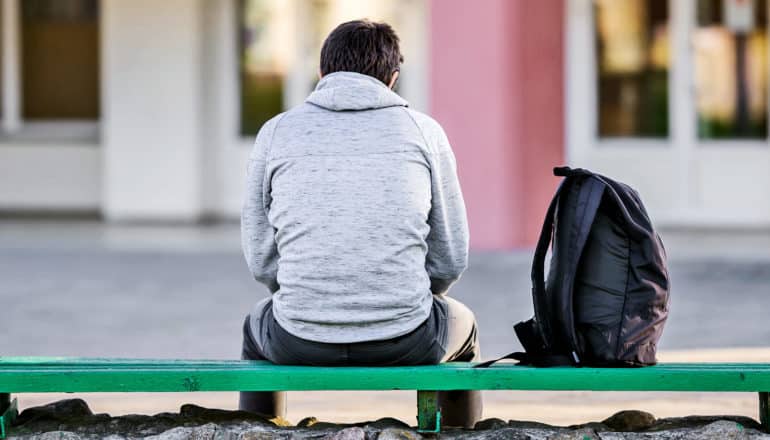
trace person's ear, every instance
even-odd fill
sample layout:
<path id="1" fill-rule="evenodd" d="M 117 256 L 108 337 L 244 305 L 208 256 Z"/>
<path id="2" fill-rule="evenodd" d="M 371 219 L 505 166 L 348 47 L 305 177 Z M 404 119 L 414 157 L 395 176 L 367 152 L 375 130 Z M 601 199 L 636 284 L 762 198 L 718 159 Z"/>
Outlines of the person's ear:
<path id="1" fill-rule="evenodd" d="M 394 87 L 397 80 L 399 76 L 399 71 L 394 71 L 388 86 L 391 90 Z"/>

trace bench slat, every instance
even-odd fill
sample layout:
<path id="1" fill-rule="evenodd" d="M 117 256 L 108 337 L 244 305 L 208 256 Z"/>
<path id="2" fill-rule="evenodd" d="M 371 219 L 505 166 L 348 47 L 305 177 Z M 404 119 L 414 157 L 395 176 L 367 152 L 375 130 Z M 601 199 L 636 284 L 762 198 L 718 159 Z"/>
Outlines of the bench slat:
<path id="1" fill-rule="evenodd" d="M 0 357 L 0 369 L 15 367 L 25 368 L 34 367 L 77 367 L 82 368 L 111 366 L 115 368 L 140 366 L 144 368 L 168 368 L 172 367 L 189 368 L 216 366 L 220 366 L 224 368 L 254 368 L 260 366 L 266 366 L 272 368 L 279 367 L 268 362 L 235 360 L 161 359 L 111 358 L 44 357 Z M 648 368 L 683 369 L 698 371 L 706 369 L 724 370 L 729 369 L 744 371 L 749 370 L 770 372 L 770 364 L 756 363 L 710 363 L 667 363 Z M 457 362 L 431 366 L 417 367 L 420 368 L 448 368 L 469 367 L 473 364 Z M 512 367 L 512 364 L 500 363 L 490 368 Z M 404 368 L 402 367 L 377 367 L 381 368 Z M 323 368 L 321 367 L 306 367 L 310 368 Z"/>
<path id="2" fill-rule="evenodd" d="M 161 392 L 216 391 L 381 390 L 403 389 L 408 390 L 449 390 L 453 389 L 484 390 L 576 390 L 613 391 L 770 391 L 770 364 L 663 364 L 652 367 L 629 369 L 564 368 L 541 369 L 503 364 L 484 369 L 473 369 L 470 363 L 451 363 L 433 366 L 401 367 L 326 367 L 280 366 L 264 362 L 247 361 L 149 360 L 54 358 L 0 358 L 0 392 Z"/>

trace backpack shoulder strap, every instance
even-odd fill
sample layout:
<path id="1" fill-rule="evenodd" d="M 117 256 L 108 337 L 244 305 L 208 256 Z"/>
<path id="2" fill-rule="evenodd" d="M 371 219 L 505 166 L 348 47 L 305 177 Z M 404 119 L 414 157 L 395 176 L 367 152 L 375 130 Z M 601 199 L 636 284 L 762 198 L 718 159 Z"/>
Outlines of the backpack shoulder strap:
<path id="1" fill-rule="evenodd" d="M 550 205 L 541 232 L 533 260 L 532 269 L 533 302 L 535 309 L 535 322 L 528 321 L 519 324 L 514 328 L 532 364 L 537 365 L 580 365 L 581 361 L 580 355 L 581 351 L 574 324 L 573 301 L 573 286 L 580 259 L 604 193 L 605 182 L 594 178 L 590 171 L 580 169 L 574 170 L 566 168 L 554 168 L 554 174 L 565 178 Z M 566 249 L 559 249 L 564 254 L 558 275 L 563 281 L 550 289 L 557 291 L 546 292 L 544 263 L 549 247 L 555 238 L 554 224 L 556 220 L 558 201 L 567 194 L 566 189 L 579 184 L 580 186 L 575 203 L 568 203 L 574 210 L 570 215 L 569 225 L 560 225 L 569 229 Z M 564 341 L 557 347 L 549 346 L 555 341 Z"/>
<path id="2" fill-rule="evenodd" d="M 499 358 L 480 363 L 474 366 L 474 368 L 486 368 L 504 359 L 510 359 L 518 361 L 518 365 L 530 365 L 540 367 L 547 367 L 571 365 L 579 366 L 578 359 L 570 357 L 566 355 L 550 353 L 538 345 L 542 339 L 540 336 L 535 333 L 537 329 L 534 318 L 517 324 L 514 327 L 516 334 L 522 344 L 525 348 L 525 352 L 513 352 Z"/>
<path id="3" fill-rule="evenodd" d="M 545 277 L 544 268 L 546 256 L 552 241 L 556 210 L 560 196 L 567 184 L 566 178 L 559 186 L 547 210 L 535 250 L 531 270 L 532 294 L 535 319 L 530 325 L 532 333 L 539 338 L 538 345 L 541 345 L 543 350 L 547 350 L 550 346 L 552 339 L 552 331 L 548 314 L 550 309 L 545 292 Z M 525 350 L 531 351 L 530 346 L 524 345 Z M 519 336 L 519 330 L 516 335 Z"/>
<path id="4" fill-rule="evenodd" d="M 572 311 L 572 287 L 581 255 L 603 196 L 605 183 L 594 178 L 590 172 L 581 169 L 573 170 L 565 167 L 554 169 L 554 175 L 565 177 L 548 209 L 534 255 L 531 272 L 533 300 L 536 320 L 545 342 L 545 349 L 550 349 L 549 344 L 555 340 L 565 340 L 570 346 L 570 357 L 579 360 L 578 354 L 579 350 Z M 568 248 L 560 251 L 565 252 L 565 264 L 558 275 L 563 278 L 561 291 L 546 293 L 544 264 L 549 247 L 554 238 L 554 225 L 558 202 L 570 185 L 578 184 L 579 180 L 581 186 L 575 206 L 574 218 L 569 226 Z M 529 347 L 524 347 L 530 352 Z"/>
<path id="5" fill-rule="evenodd" d="M 580 365 L 575 363 L 567 355 L 556 355 L 546 354 L 535 356 L 522 352 L 513 352 L 497 359 L 487 361 L 474 365 L 473 368 L 487 368 L 500 361 L 507 359 L 519 361 L 516 365 L 542 367 L 552 367 L 573 365 L 579 367 Z"/>
<path id="6" fill-rule="evenodd" d="M 563 280 L 558 291 L 552 293 L 553 299 L 557 304 L 557 314 L 554 318 L 558 321 L 558 329 L 562 332 L 561 339 L 567 342 L 570 356 L 579 365 L 582 351 L 578 339 L 574 321 L 573 296 L 575 279 L 584 249 L 605 191 L 605 183 L 589 175 L 581 179 L 581 185 L 575 206 L 574 217 L 570 226 L 570 238 L 564 251 L 566 255 L 562 261 L 561 274 Z"/>

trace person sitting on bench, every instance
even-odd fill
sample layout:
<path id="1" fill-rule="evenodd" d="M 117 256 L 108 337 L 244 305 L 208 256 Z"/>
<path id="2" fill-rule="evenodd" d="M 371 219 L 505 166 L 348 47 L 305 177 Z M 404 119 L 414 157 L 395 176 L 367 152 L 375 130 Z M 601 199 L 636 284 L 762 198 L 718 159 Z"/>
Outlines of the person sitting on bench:
<path id="1" fill-rule="evenodd" d="M 392 366 L 434 364 L 449 361 L 477 361 L 480 357 L 475 316 L 465 305 L 445 295 L 468 265 L 468 226 L 453 153 L 442 127 L 428 116 L 409 108 L 407 102 L 393 91 L 403 61 L 397 35 L 388 24 L 359 20 L 341 24 L 325 39 L 320 56 L 320 81 L 304 103 L 267 121 L 260 130 L 249 159 L 245 200 L 241 217 L 243 253 L 254 278 L 268 287 L 272 296 L 257 303 L 244 322 L 242 358 L 291 365 L 356 366 Z M 443 424 L 470 427 L 481 417 L 482 405 L 480 391 L 454 391 L 439 394 Z M 242 392 L 240 409 L 275 416 L 285 415 L 285 395 L 275 392 Z"/>

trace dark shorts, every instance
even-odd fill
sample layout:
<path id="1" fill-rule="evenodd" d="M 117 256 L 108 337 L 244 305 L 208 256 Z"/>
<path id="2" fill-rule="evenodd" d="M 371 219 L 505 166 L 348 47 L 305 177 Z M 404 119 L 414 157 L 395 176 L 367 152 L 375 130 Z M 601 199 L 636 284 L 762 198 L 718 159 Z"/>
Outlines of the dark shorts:
<path id="1" fill-rule="evenodd" d="M 303 339 L 288 333 L 278 324 L 273 315 L 271 301 L 263 308 L 259 326 L 259 335 L 252 335 L 249 316 L 246 317 L 243 328 L 244 337 L 242 359 L 267 360 L 277 364 L 292 365 L 336 366 L 382 366 L 438 364 L 445 355 L 447 343 L 447 304 L 435 296 L 429 317 L 423 323 L 410 333 L 388 340 L 341 344 L 316 342 Z"/>

